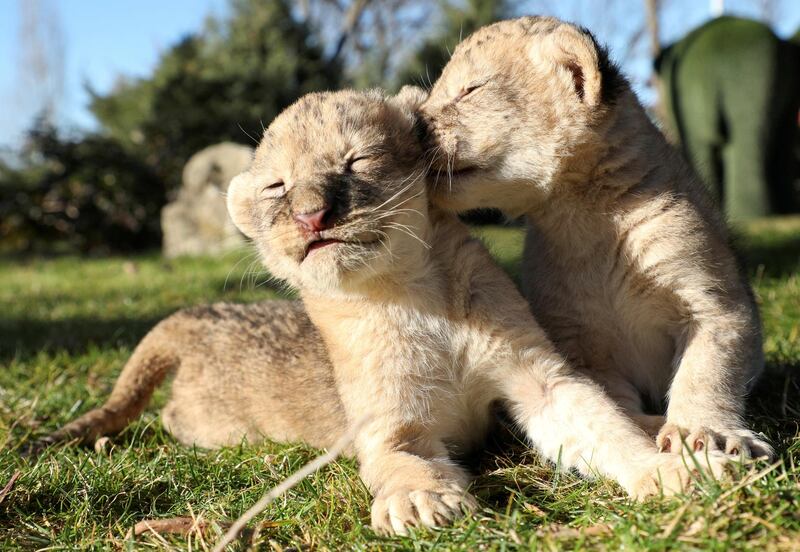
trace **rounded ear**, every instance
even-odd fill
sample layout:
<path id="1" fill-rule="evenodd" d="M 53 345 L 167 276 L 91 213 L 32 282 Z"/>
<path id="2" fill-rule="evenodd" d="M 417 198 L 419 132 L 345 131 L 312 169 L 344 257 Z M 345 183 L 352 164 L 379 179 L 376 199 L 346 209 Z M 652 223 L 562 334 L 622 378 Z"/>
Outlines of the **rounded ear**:
<path id="1" fill-rule="evenodd" d="M 579 100 L 589 107 L 596 107 L 601 103 L 602 76 L 600 65 L 600 55 L 593 39 L 588 34 L 569 24 L 562 24 L 550 33 L 543 35 L 535 35 L 528 52 L 532 63 L 554 73 L 569 84 L 574 90 Z"/>
<path id="2" fill-rule="evenodd" d="M 252 175 L 248 172 L 244 172 L 233 178 L 228 186 L 226 202 L 229 215 L 234 224 L 243 234 L 249 238 L 254 238 L 256 228 L 253 222 L 253 217 L 252 208 L 254 201 L 255 188 Z"/>
<path id="3" fill-rule="evenodd" d="M 411 85 L 404 85 L 397 94 L 389 98 L 389 101 L 401 109 L 410 113 L 414 113 L 417 109 L 428 97 L 428 92 L 419 87 Z"/>

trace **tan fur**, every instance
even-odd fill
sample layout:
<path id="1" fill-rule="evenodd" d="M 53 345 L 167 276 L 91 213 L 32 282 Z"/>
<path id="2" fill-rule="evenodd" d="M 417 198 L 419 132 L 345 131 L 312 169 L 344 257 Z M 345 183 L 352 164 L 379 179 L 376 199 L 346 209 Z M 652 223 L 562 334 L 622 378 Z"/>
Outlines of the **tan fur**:
<path id="1" fill-rule="evenodd" d="M 216 447 L 246 438 L 300 439 L 324 447 L 340 435 L 348 420 L 371 420 L 354 445 L 364 479 L 375 494 L 373 525 L 378 531 L 404 533 L 410 525 L 441 525 L 475 502 L 465 491 L 470 477 L 451 457 L 479 445 L 491 423 L 490 405 L 502 400 L 532 443 L 550 459 L 589 475 L 599 473 L 614 478 L 633 496 L 683 491 L 693 478 L 682 454 L 658 454 L 653 442 L 630 422 L 597 385 L 573 373 L 545 336 L 511 282 L 456 217 L 428 208 L 419 149 L 412 136 L 410 106 L 419 100 L 412 89 L 396 100 L 350 92 L 309 96 L 282 115 L 271 126 L 257 154 L 253 169 L 230 184 L 229 207 L 236 224 L 255 239 L 271 271 L 297 285 L 319 334 L 296 303 L 266 303 L 248 306 L 220 305 L 181 312 L 161 323 L 144 339 L 124 369 L 107 404 L 79 418 L 53 437 L 92 438 L 121 428 L 141 411 L 155 386 L 170 369 L 177 373 L 164 415 L 166 427 L 184 442 Z M 315 210 L 340 193 L 352 199 L 328 234 L 361 243 L 329 246 L 304 257 L 308 239 L 293 223 L 291 215 Z M 700 459 L 702 468 L 720 476 L 726 459 L 716 454 Z M 354 167 L 357 181 L 345 179 L 347 159 L 366 151 L 375 154 Z M 322 343 L 330 349 L 331 368 Z M 283 181 L 284 189 L 269 187 Z"/>
<path id="2" fill-rule="evenodd" d="M 480 444 L 491 423 L 491 404 L 502 400 L 526 435 L 546 456 L 588 474 L 599 472 L 615 479 L 633 495 L 684 490 L 692 476 L 681 454 L 659 454 L 652 440 L 621 413 L 600 387 L 572 371 L 548 340 L 509 279 L 456 217 L 428 206 L 420 146 L 414 138 L 412 109 L 420 99 L 408 90 L 401 99 L 386 99 L 375 93 L 344 92 L 308 95 L 278 117 L 267 130 L 251 170 L 232 181 L 227 199 L 234 223 L 254 240 L 269 270 L 298 287 L 311 320 L 319 329 L 330 355 L 337 386 L 348 421 L 369 421 L 354 443 L 362 477 L 375 495 L 371 519 L 377 531 L 404 533 L 412 525 L 437 526 L 476 505 L 467 491 L 469 476 L 450 456 Z M 304 230 L 292 219 L 325 208 L 329 209 L 328 226 L 314 234 Z M 714 452 L 699 464 L 719 476 L 727 458 Z M 317 240 L 344 240 L 310 252 L 308 246 Z M 350 168 L 348 159 L 359 159 Z"/>
<path id="3" fill-rule="evenodd" d="M 303 441 L 318 447 L 330 446 L 345 432 L 346 423 L 321 338 L 299 302 L 271 301 L 248 305 L 222 303 L 182 310 L 159 323 L 138 345 L 115 384 L 112 394 L 103 406 L 88 412 L 51 435 L 41 445 L 75 438 L 90 445 L 98 437 L 120 431 L 145 408 L 154 390 L 168 374 L 174 373 L 171 396 L 162 413 L 165 427 L 183 443 L 211 447 L 239 444 L 244 438 L 252 442 L 267 438 L 288 441 Z"/>
<path id="4" fill-rule="evenodd" d="M 657 428 L 661 419 L 645 414 L 645 399 L 660 408 L 668 396 L 667 424 L 660 428 L 658 443 L 663 450 L 678 452 L 686 436 L 690 447 L 753 455 L 771 455 L 771 448 L 743 424 L 744 396 L 763 368 L 759 317 L 750 289 L 737 269 L 720 216 L 710 205 L 700 184 L 646 115 L 629 87 L 586 32 L 555 19 L 528 17 L 493 24 L 476 32 L 458 46 L 421 110 L 433 135 L 433 152 L 442 171 L 435 188 L 434 201 L 451 210 L 494 206 L 514 215 L 526 214 L 528 226 L 523 268 L 523 289 L 537 318 L 563 355 L 611 394 L 620 406 L 650 432 Z M 625 451 L 624 441 L 609 444 Z"/>

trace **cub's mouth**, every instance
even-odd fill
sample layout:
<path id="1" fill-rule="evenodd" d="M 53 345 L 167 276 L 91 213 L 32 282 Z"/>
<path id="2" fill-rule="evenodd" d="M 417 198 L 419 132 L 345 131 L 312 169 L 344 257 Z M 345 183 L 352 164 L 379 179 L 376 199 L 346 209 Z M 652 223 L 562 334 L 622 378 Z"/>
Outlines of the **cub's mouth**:
<path id="1" fill-rule="evenodd" d="M 303 261 L 314 251 L 338 244 L 346 243 L 342 240 L 336 239 L 316 239 L 318 240 L 313 240 L 307 244 L 303 257 Z"/>
<path id="2" fill-rule="evenodd" d="M 317 251 L 330 248 L 337 245 L 345 245 L 356 246 L 364 248 L 368 248 L 379 243 L 379 240 L 370 240 L 366 241 L 358 240 L 345 240 L 333 238 L 319 238 L 311 241 L 307 244 L 301 260 L 301 263 Z"/>

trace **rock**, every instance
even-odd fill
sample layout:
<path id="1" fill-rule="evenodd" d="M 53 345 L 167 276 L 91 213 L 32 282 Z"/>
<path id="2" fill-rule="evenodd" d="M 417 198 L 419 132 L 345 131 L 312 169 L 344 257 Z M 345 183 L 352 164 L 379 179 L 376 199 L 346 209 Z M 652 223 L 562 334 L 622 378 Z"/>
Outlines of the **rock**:
<path id="1" fill-rule="evenodd" d="M 247 146 L 227 142 L 208 147 L 193 155 L 184 167 L 181 187 L 175 200 L 164 207 L 161 213 L 161 223 L 163 235 L 163 254 L 170 258 L 183 255 L 217 254 L 237 247 L 245 243 L 243 237 L 229 219 L 224 195 L 232 178 L 248 168 L 252 159 L 253 149 Z"/>

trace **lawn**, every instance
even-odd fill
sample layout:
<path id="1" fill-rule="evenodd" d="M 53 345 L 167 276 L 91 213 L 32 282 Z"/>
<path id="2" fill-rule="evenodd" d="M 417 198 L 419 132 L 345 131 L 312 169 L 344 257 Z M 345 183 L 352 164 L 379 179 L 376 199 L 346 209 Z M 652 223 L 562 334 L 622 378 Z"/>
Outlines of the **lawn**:
<path id="1" fill-rule="evenodd" d="M 236 252 L 222 258 L 165 260 L 155 255 L 121 258 L 0 259 L 0 489 L 19 471 L 20 475 L 8 493 L 0 492 L 0 549 L 93 549 L 132 548 L 206 549 L 220 537 L 215 524 L 192 536 L 140 535 L 134 543 L 125 535 L 140 520 L 188 516 L 213 523 L 235 519 L 263 493 L 320 452 L 302 445 L 267 443 L 210 451 L 180 446 L 162 428 L 156 411 L 166 392 L 158 392 L 155 406 L 100 451 L 75 447 L 52 449 L 35 461 L 21 458 L 17 450 L 31 439 L 48 432 L 103 400 L 132 348 L 156 321 L 182 306 L 220 300 L 251 301 L 280 296 L 280 290 L 270 286 L 250 253 Z M 474 489 L 483 510 L 450 528 L 404 538 L 379 538 L 368 529 L 370 499 L 351 460 L 341 460 L 313 475 L 270 506 L 242 542 L 267 550 L 334 549 L 395 549 L 399 550 L 614 549 L 800 549 L 800 276 L 800 218 L 784 218 L 750 224 L 737 238 L 763 313 L 768 372 L 749 402 L 753 424 L 775 443 L 780 462 L 741 467 L 741 485 L 706 483 L 691 497 L 632 504 L 615 484 L 605 480 L 587 481 L 557 470 L 519 444 L 482 459 Z M 514 275 L 522 241 L 519 229 L 485 228 L 480 231 L 500 263 Z"/>

